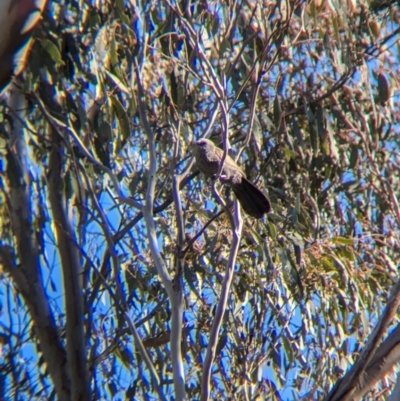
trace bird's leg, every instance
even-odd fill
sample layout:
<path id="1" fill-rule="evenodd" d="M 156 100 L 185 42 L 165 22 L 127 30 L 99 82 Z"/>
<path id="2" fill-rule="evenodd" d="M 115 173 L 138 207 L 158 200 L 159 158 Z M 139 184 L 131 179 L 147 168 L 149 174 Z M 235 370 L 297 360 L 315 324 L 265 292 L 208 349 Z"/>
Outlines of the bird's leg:
<path id="1" fill-rule="evenodd" d="M 231 221 L 232 227 L 234 227 L 234 223 L 235 221 L 230 210 L 230 209 L 224 200 L 223 200 L 216 187 L 216 181 L 213 181 L 212 186 L 212 192 L 217 201 L 224 209 L 230 221 Z"/>
<path id="2" fill-rule="evenodd" d="M 228 179 L 228 177 L 224 174 L 220 174 L 219 176 L 216 174 L 214 174 L 211 178 L 212 182 L 214 182 L 218 181 L 218 178 L 222 183 L 226 183 Z"/>
<path id="3" fill-rule="evenodd" d="M 222 183 L 226 183 L 228 181 L 228 177 L 225 175 L 221 174 L 219 178 Z"/>
<path id="4" fill-rule="evenodd" d="M 219 192 L 216 187 L 217 181 L 213 179 L 212 184 L 212 192 L 217 201 L 222 207 L 226 208 L 226 204 L 224 200 L 222 198 Z"/>

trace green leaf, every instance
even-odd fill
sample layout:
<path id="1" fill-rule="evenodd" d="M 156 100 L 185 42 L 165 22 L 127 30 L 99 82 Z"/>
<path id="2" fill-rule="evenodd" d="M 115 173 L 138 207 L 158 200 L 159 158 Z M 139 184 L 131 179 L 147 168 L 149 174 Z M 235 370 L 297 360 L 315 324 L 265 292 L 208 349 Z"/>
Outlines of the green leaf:
<path id="1" fill-rule="evenodd" d="M 283 336 L 282 339 L 283 345 L 285 350 L 286 356 L 288 360 L 289 365 L 291 365 L 294 361 L 293 345 L 291 344 L 286 336 Z"/>
<path id="2" fill-rule="evenodd" d="M 127 368 L 131 368 L 133 364 L 134 358 L 132 352 L 126 347 L 119 345 L 116 349 L 116 353 L 119 359 L 124 365 Z"/>
<path id="3" fill-rule="evenodd" d="M 388 101 L 390 99 L 391 93 L 389 82 L 385 74 L 381 73 L 379 73 L 378 78 L 377 76 L 379 98 L 382 105 L 385 105 Z"/>
<path id="4" fill-rule="evenodd" d="M 339 245 L 345 245 L 354 246 L 355 242 L 355 240 L 354 238 L 346 237 L 334 237 L 332 240 L 333 243 Z"/>
<path id="5" fill-rule="evenodd" d="M 339 43 L 341 43 L 339 29 L 338 18 L 337 14 L 332 14 L 332 24 L 334 32 L 335 40 Z"/>
<path id="6" fill-rule="evenodd" d="M 41 45 L 45 51 L 49 54 L 50 58 L 58 65 L 65 65 L 58 47 L 50 40 L 45 38 L 40 41 Z"/>
<path id="7" fill-rule="evenodd" d="M 73 175 L 70 170 L 68 170 L 64 178 L 64 184 L 65 196 L 67 200 L 70 200 L 74 194 L 77 186 L 77 185 L 76 181 L 74 173 Z"/>
<path id="8" fill-rule="evenodd" d="M 220 45 L 219 52 L 220 56 L 220 60 L 229 58 L 232 52 L 232 49 L 230 44 L 228 40 L 224 39 L 223 39 Z"/>
<path id="9" fill-rule="evenodd" d="M 307 114 L 309 125 L 309 129 L 311 145 L 312 145 L 313 153 L 315 157 L 318 155 L 319 151 L 319 142 L 320 138 L 318 132 L 316 121 L 313 113 L 310 108 L 310 107 L 307 106 Z"/>
<path id="10" fill-rule="evenodd" d="M 224 332 L 220 337 L 217 344 L 216 350 L 216 354 L 217 356 L 220 355 L 220 354 L 226 345 L 228 341 L 228 336 L 226 332 Z"/>
<path id="11" fill-rule="evenodd" d="M 276 95 L 274 101 L 274 124 L 276 128 L 280 127 L 282 114 L 282 110 L 280 100 L 278 95 Z"/>
<path id="12" fill-rule="evenodd" d="M 341 247 L 337 249 L 337 253 L 342 257 L 347 260 L 347 261 L 352 262 L 356 260 L 356 257 L 353 250 L 349 247 Z"/>
<path id="13" fill-rule="evenodd" d="M 122 138 L 125 140 L 129 138 L 131 133 L 130 130 L 130 126 L 126 111 L 116 96 L 112 95 L 110 97 L 113 109 L 116 114 L 118 121 Z"/>
<path id="14" fill-rule="evenodd" d="M 105 71 L 107 75 L 116 85 L 121 91 L 127 94 L 130 94 L 131 92 L 128 88 L 117 76 L 106 70 Z"/>
<path id="15" fill-rule="evenodd" d="M 202 298 L 196 286 L 197 282 L 198 282 L 197 277 L 193 270 L 187 265 L 189 264 L 185 264 L 184 270 L 184 274 L 186 282 L 190 285 L 189 286 L 198 299 L 201 300 Z"/>
<path id="16" fill-rule="evenodd" d="M 272 240 L 276 240 L 277 235 L 277 231 L 275 225 L 269 219 L 267 223 L 267 228 L 270 236 Z"/>
<path id="17" fill-rule="evenodd" d="M 257 152 L 261 152 L 263 149 L 263 135 L 261 125 L 258 117 L 256 113 L 254 116 L 253 127 L 253 134 L 256 146 L 256 148 Z"/>

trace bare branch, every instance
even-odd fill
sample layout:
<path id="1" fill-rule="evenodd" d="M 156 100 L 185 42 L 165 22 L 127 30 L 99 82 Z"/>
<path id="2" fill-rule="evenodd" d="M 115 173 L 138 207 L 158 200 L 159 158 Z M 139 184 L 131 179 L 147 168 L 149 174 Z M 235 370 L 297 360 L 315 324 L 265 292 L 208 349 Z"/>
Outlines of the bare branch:
<path id="1" fill-rule="evenodd" d="M 144 346 L 139 334 L 136 329 L 135 325 L 132 320 L 128 312 L 125 312 L 125 318 L 127 322 L 131 332 L 134 338 L 136 347 L 137 347 L 149 371 L 152 378 L 152 382 L 155 387 L 158 394 L 161 400 L 166 401 L 167 399 L 164 394 L 162 390 L 160 380 L 158 375 L 154 367 Z"/>
<path id="2" fill-rule="evenodd" d="M 27 154 L 25 138 L 20 121 L 24 119 L 23 112 L 26 108 L 25 100 L 22 94 L 14 87 L 10 93 L 9 106 L 21 119 L 14 119 L 14 129 L 12 135 L 14 145 L 12 149 L 8 149 L 7 158 L 7 176 L 9 183 L 10 194 L 7 202 L 17 244 L 20 266 L 16 266 L 15 258 L 9 250 L 1 247 L 1 255 L 4 265 L 15 282 L 27 305 L 33 319 L 35 331 L 37 335 L 59 399 L 69 401 L 71 396 L 70 380 L 67 368 L 66 352 L 62 346 L 43 285 L 39 255 L 33 224 L 33 212 L 30 175 L 27 169 L 28 164 L 25 158 Z"/>
<path id="3" fill-rule="evenodd" d="M 149 159 L 148 182 L 145 207 L 143 209 L 143 213 L 147 229 L 147 235 L 153 260 L 156 266 L 159 275 L 163 283 L 169 297 L 172 308 L 172 333 L 179 337 L 178 331 L 181 333 L 183 308 L 182 299 L 182 287 L 180 282 L 174 283 L 169 273 L 163 260 L 159 249 L 153 215 L 155 186 L 157 174 L 157 165 L 154 134 L 149 124 L 146 113 L 144 93 L 141 81 L 140 72 L 137 67 L 136 73 L 138 88 L 138 102 L 140 118 L 143 129 L 147 136 L 149 149 Z M 171 345 L 175 392 L 176 399 L 180 401 L 185 399 L 184 372 L 182 361 L 180 355 L 180 349 L 181 343 L 174 341 Z M 177 182 L 177 187 L 179 187 L 179 182 Z"/>
<path id="4" fill-rule="evenodd" d="M 73 394 L 82 400 L 90 400 L 90 387 L 89 376 L 86 364 L 86 345 L 84 333 L 83 316 L 83 311 L 82 272 L 78 249 L 75 244 L 74 233 L 65 209 L 65 199 L 63 199 L 63 193 L 60 189 L 63 184 L 61 173 L 63 162 L 60 147 L 61 143 L 58 139 L 58 134 L 52 133 L 53 139 L 59 146 L 54 146 L 49 159 L 49 169 L 48 178 L 49 198 L 54 221 L 54 226 L 61 262 L 63 272 L 67 321 L 66 325 L 68 364 L 72 385 L 71 389 Z"/>
<path id="5" fill-rule="evenodd" d="M 393 365 L 399 361 L 400 353 L 400 345 L 396 345 L 400 340 L 400 325 L 378 349 L 378 346 L 388 328 L 400 305 L 400 280 L 394 288 L 391 297 L 377 325 L 369 337 L 367 342 L 362 352 L 356 362 L 350 370 L 336 385 L 325 399 L 325 401 L 345 401 L 356 400 L 362 397 Z M 389 350 L 387 344 L 391 344 Z"/>
<path id="6" fill-rule="evenodd" d="M 227 266 L 216 313 L 214 319 L 209 339 L 206 356 L 204 361 L 201 388 L 201 401 L 205 401 L 209 400 L 211 390 L 210 385 L 212 366 L 216 353 L 216 348 L 219 337 L 219 330 L 220 330 L 227 305 L 231 283 L 232 283 L 237 255 L 239 248 L 243 223 L 240 213 L 240 207 L 237 201 L 235 201 L 235 211 L 234 222 L 231 218 L 233 238 Z"/>

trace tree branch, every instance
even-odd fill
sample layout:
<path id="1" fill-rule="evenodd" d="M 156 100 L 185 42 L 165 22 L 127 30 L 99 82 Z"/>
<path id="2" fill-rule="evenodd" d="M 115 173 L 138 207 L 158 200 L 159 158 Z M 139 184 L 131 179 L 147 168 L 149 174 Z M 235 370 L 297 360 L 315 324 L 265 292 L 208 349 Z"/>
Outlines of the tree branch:
<path id="1" fill-rule="evenodd" d="M 67 362 L 65 350 L 61 343 L 43 284 L 39 256 L 38 246 L 33 225 L 33 213 L 30 175 L 28 171 L 27 150 L 21 121 L 26 117 L 22 111 L 27 109 L 24 98 L 14 85 L 10 91 L 9 106 L 17 118 L 13 118 L 14 126 L 10 141 L 14 144 L 12 148 L 7 151 L 7 170 L 6 174 L 9 182 L 8 186 L 10 193 L 6 195 L 13 232 L 17 245 L 18 258 L 20 265 L 16 266 L 15 258 L 11 252 L 3 246 L 0 250 L 0 255 L 6 269 L 12 277 L 28 308 L 34 323 L 34 329 L 39 341 L 44 358 L 49 368 L 49 372 L 55 387 L 58 399 L 62 401 L 69 401 L 71 397 L 70 379 L 67 369 Z"/>
<path id="2" fill-rule="evenodd" d="M 136 347 L 138 348 L 139 352 L 145 363 L 145 364 L 149 371 L 151 376 L 153 385 L 154 385 L 159 396 L 161 401 L 166 401 L 167 399 L 164 394 L 161 387 L 160 383 L 160 379 L 157 372 L 154 367 L 144 346 L 139 334 L 136 329 L 135 325 L 130 316 L 128 312 L 125 312 L 125 318 L 127 322 L 131 332 L 134 338 Z"/>
<path id="3" fill-rule="evenodd" d="M 341 380 L 337 383 L 325 399 L 325 401 L 349 401 L 358 399 L 354 394 L 361 394 L 360 397 L 368 391 L 394 364 L 398 362 L 400 355 L 400 324 L 397 328 L 379 348 L 378 346 L 397 311 L 400 304 L 400 280 L 396 285 L 385 309 L 377 325 L 369 337 L 367 342 L 357 361 Z M 388 344 L 392 345 L 388 350 Z"/>
<path id="4" fill-rule="evenodd" d="M 78 249 L 75 244 L 73 229 L 70 222 L 65 209 L 65 200 L 63 196 L 63 181 L 61 174 L 63 163 L 58 135 L 53 131 L 52 136 L 54 143 L 58 143 L 58 146 L 54 146 L 49 158 L 48 177 L 48 183 L 49 199 L 54 221 L 54 229 L 61 261 L 64 282 L 66 313 L 67 318 L 66 327 L 68 364 L 72 385 L 72 394 L 75 399 L 84 400 L 90 400 L 90 387 L 89 376 L 86 364 L 86 345 L 84 333 L 83 314 L 83 296 L 81 284 L 82 278 L 82 272 Z"/>
<path id="5" fill-rule="evenodd" d="M 147 118 L 145 107 L 144 93 L 141 81 L 140 72 L 138 67 L 136 67 L 136 74 L 138 89 L 138 106 L 141 125 L 148 138 L 149 154 L 148 187 L 147 185 L 146 202 L 142 212 L 146 223 L 147 235 L 153 260 L 168 296 L 171 303 L 172 311 L 172 332 L 179 336 L 178 331 L 182 330 L 182 315 L 183 311 L 182 298 L 182 289 L 179 283 L 174 283 L 163 260 L 159 249 L 153 215 L 155 186 L 157 174 L 157 165 L 155 143 L 154 135 Z M 171 347 L 175 392 L 176 400 L 181 401 L 185 400 L 184 371 L 180 354 L 181 343 L 172 342 L 173 350 Z M 175 355 L 179 352 L 179 356 Z M 179 188 L 179 181 L 177 184 Z"/>
<path id="6" fill-rule="evenodd" d="M 240 215 L 240 207 L 237 201 L 235 201 L 235 212 L 234 219 L 230 219 L 232 228 L 233 238 L 229 257 L 221 292 L 220 298 L 211 331 L 202 373 L 201 392 L 201 401 L 208 401 L 211 393 L 210 383 L 212 366 L 216 353 L 216 349 L 218 342 L 220 329 L 227 305 L 231 283 L 233 278 L 237 254 L 239 249 L 240 244 L 243 221 Z"/>

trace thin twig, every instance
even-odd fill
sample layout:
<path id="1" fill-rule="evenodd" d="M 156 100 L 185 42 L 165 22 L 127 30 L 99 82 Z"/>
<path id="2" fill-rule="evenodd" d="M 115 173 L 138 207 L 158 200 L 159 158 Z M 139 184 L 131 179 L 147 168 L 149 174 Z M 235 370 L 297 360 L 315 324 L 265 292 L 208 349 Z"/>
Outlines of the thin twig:
<path id="1" fill-rule="evenodd" d="M 160 381 L 158 374 L 154 367 L 144 346 L 139 334 L 136 329 L 135 325 L 132 320 L 128 312 L 125 312 L 125 318 L 127 322 L 135 341 L 135 344 L 149 371 L 152 378 L 152 382 L 161 400 L 166 401 L 167 399 L 164 394 L 161 388 Z"/>

